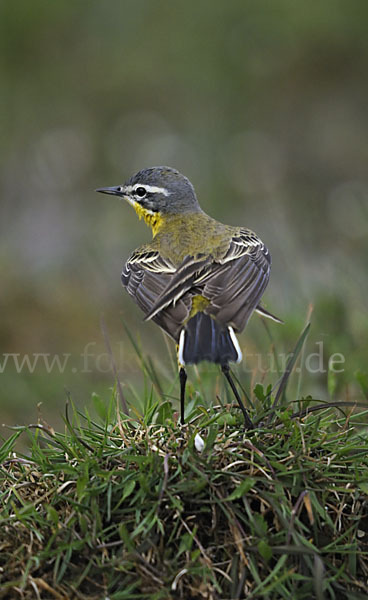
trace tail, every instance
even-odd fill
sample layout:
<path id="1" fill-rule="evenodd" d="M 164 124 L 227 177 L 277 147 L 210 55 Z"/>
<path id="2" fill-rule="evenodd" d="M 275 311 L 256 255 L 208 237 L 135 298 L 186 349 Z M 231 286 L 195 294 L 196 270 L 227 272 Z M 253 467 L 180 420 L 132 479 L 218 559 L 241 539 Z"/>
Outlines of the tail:
<path id="1" fill-rule="evenodd" d="M 234 332 L 231 326 L 223 326 L 210 316 L 202 312 L 199 312 L 192 317 L 181 331 L 179 341 L 178 356 L 180 364 L 195 364 L 205 360 L 211 362 L 226 365 L 229 361 L 234 362 L 240 362 L 242 358 L 242 353 Z"/>

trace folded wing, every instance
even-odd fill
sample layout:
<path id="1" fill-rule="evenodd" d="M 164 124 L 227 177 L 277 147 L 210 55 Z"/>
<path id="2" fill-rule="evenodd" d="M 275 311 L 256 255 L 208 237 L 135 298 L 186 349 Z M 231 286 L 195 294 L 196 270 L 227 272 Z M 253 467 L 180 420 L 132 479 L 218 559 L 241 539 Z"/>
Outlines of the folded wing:
<path id="1" fill-rule="evenodd" d="M 127 261 L 125 265 L 121 276 L 123 285 L 141 309 L 145 315 L 149 314 L 156 303 L 170 283 L 176 271 L 175 267 L 171 262 L 164 258 L 156 251 L 151 251 L 143 247 L 133 252 Z M 151 319 L 159 325 L 176 341 L 178 341 L 183 322 L 187 317 L 190 305 L 190 298 L 181 298 L 174 306 L 173 304 L 159 314 Z"/>
<path id="2" fill-rule="evenodd" d="M 269 280 L 271 258 L 267 249 L 256 235 L 248 230 L 244 229 L 238 231 L 229 241 L 228 249 L 223 256 L 214 258 L 203 254 L 185 257 L 181 265 L 176 269 L 170 261 L 164 258 L 156 251 L 152 251 L 144 247 L 135 251 L 127 261 L 122 274 L 122 281 L 128 292 L 135 300 L 145 314 L 147 319 L 152 319 L 177 341 L 182 327 L 189 315 L 192 304 L 192 297 L 201 295 L 210 301 L 204 312 L 211 315 L 221 324 L 233 327 L 235 331 L 241 331 L 258 305 Z"/>

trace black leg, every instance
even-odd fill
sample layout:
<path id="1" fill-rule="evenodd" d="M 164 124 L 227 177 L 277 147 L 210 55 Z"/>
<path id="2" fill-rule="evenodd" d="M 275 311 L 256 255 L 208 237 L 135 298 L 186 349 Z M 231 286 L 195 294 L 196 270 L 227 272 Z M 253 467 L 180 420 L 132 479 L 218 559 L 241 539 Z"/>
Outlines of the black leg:
<path id="1" fill-rule="evenodd" d="M 185 401 L 185 388 L 187 379 L 187 375 L 185 370 L 182 366 L 179 371 L 180 385 L 180 393 L 181 415 L 181 424 L 184 425 L 185 421 L 184 417 Z"/>
<path id="2" fill-rule="evenodd" d="M 246 409 L 243 404 L 236 388 L 233 380 L 230 374 L 230 370 L 228 364 L 226 364 L 221 366 L 222 371 L 224 374 L 233 392 L 241 410 L 242 410 L 245 422 L 246 429 L 254 429 L 254 426 L 250 418 Z"/>

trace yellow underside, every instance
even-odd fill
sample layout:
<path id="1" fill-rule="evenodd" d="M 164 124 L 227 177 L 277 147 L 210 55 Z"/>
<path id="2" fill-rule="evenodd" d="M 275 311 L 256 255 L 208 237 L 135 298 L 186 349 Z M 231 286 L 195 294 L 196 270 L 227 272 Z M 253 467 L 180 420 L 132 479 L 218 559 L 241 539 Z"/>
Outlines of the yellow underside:
<path id="1" fill-rule="evenodd" d="M 160 213 L 152 213 L 145 209 L 137 203 L 134 206 L 134 208 L 139 218 L 139 219 L 143 218 L 146 224 L 152 228 L 153 237 L 158 232 L 162 225 L 163 221 Z"/>
<path id="2" fill-rule="evenodd" d="M 210 301 L 205 297 L 201 295 L 195 295 L 192 300 L 192 304 L 188 320 L 195 316 L 198 312 L 203 312 L 205 309 L 210 303 Z"/>

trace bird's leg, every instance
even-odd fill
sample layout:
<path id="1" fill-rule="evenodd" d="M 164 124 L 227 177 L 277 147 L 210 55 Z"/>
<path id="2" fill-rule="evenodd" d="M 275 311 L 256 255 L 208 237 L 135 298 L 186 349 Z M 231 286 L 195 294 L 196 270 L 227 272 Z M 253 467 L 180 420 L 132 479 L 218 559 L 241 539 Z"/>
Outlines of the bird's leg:
<path id="1" fill-rule="evenodd" d="M 246 429 L 254 429 L 254 426 L 251 420 L 245 407 L 242 402 L 233 380 L 230 374 L 230 370 L 228 364 L 223 364 L 221 368 L 233 392 L 241 410 L 242 410 L 245 422 Z"/>
<path id="2" fill-rule="evenodd" d="M 185 401 L 185 390 L 187 378 L 187 375 L 185 369 L 181 365 L 179 373 L 180 385 L 180 394 L 181 416 L 181 424 L 184 425 L 185 421 L 184 417 Z"/>

